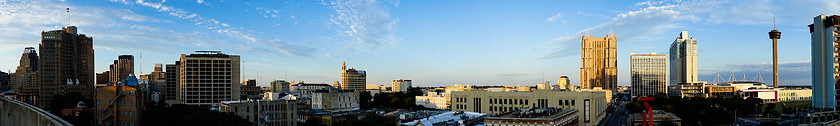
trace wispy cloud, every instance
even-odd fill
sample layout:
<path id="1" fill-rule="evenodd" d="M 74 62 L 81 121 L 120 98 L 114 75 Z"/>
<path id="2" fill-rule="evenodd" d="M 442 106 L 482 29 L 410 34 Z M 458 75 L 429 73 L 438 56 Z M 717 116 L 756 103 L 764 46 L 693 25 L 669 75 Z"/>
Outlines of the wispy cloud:
<path id="1" fill-rule="evenodd" d="M 332 25 L 337 25 L 340 29 L 341 37 L 340 41 L 346 42 L 344 47 L 355 50 L 375 50 L 378 48 L 391 48 L 396 46 L 400 40 L 394 34 L 398 21 L 398 19 L 391 17 L 388 3 L 394 6 L 398 5 L 399 1 L 393 1 L 384 3 L 374 0 L 335 0 L 333 1 L 324 1 L 322 4 L 329 6 L 335 11 L 335 13 L 330 20 Z"/>
<path id="2" fill-rule="evenodd" d="M 238 49 L 244 51 L 262 51 L 279 56 L 311 56 L 311 52 L 314 48 L 303 47 L 294 45 L 278 40 L 260 38 L 250 33 L 244 32 L 245 31 L 250 31 L 240 27 L 235 27 L 228 23 L 222 22 L 214 18 L 206 17 L 181 9 L 163 5 L 163 2 L 134 1 L 118 0 L 110 0 L 113 2 L 118 2 L 127 5 L 138 5 L 153 8 L 159 12 L 168 14 L 191 22 L 196 26 L 205 28 L 211 31 L 219 33 L 245 41 L 245 43 L 231 42 L 217 43 L 217 47 L 224 47 L 232 45 L 238 45 Z M 199 3 L 203 3 L 203 1 L 196 1 Z"/>
<path id="3" fill-rule="evenodd" d="M 546 19 L 546 22 L 553 23 L 559 19 L 563 17 L 564 13 L 563 12 L 559 12 L 553 16 L 550 17 Z M 561 23 L 565 23 L 565 21 L 561 21 Z"/>

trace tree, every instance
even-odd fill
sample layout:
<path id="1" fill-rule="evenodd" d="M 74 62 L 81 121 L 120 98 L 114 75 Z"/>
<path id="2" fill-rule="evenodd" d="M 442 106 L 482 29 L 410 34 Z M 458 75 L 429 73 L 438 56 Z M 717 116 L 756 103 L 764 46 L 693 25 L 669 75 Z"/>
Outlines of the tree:
<path id="1" fill-rule="evenodd" d="M 359 104 L 361 109 L 367 109 L 371 108 L 371 99 L 372 101 L 371 93 L 369 91 L 365 91 L 360 93 L 360 97 Z"/>
<path id="2" fill-rule="evenodd" d="M 222 126 L 248 126 L 253 124 L 241 117 L 231 113 L 224 113 L 211 110 L 206 107 L 177 104 L 172 106 L 158 105 L 147 104 L 146 110 L 143 114 L 143 125 L 199 125 Z"/>

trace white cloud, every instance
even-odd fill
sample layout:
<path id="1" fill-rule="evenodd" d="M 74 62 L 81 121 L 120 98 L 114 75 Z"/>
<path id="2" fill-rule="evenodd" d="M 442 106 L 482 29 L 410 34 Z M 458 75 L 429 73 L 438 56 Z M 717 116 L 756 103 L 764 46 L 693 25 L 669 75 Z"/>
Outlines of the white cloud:
<path id="1" fill-rule="evenodd" d="M 348 43 L 344 46 L 350 49 L 360 49 L 373 50 L 384 47 L 389 48 L 396 46 L 399 40 L 394 34 L 394 30 L 399 20 L 392 18 L 388 7 L 377 1 L 373 0 L 336 0 L 334 1 L 326 2 L 322 3 L 331 7 L 336 13 L 331 20 L 332 25 L 337 25 L 340 29 L 342 40 Z M 399 4 L 399 2 L 389 2 L 395 6 Z"/>
<path id="2" fill-rule="evenodd" d="M 204 0 L 197 0 L 196 2 L 200 4 L 204 3 Z"/>
<path id="3" fill-rule="evenodd" d="M 546 19 L 546 22 L 548 22 L 552 23 L 561 18 L 562 18 L 562 17 L 564 13 L 560 12 L 559 12 L 553 16 L 550 17 Z"/>

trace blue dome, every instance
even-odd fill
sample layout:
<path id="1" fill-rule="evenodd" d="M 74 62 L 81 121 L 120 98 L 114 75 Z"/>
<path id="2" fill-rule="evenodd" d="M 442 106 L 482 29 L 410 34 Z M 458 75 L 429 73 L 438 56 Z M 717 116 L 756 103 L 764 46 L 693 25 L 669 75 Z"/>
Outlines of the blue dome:
<path id="1" fill-rule="evenodd" d="M 129 75 L 126 79 L 124 83 L 127 86 L 138 86 L 139 84 L 138 80 L 133 73 Z"/>

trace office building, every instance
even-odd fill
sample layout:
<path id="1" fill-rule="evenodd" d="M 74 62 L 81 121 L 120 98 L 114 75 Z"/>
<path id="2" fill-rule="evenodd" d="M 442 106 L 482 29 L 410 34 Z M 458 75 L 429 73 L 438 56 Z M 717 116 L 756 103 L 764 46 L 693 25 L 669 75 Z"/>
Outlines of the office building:
<path id="1" fill-rule="evenodd" d="M 245 119 L 256 125 L 267 126 L 297 126 L 297 100 L 293 95 L 288 95 L 278 99 L 244 100 L 246 101 L 222 101 L 220 105 L 219 111 L 232 113 Z"/>
<path id="2" fill-rule="evenodd" d="M 166 64 L 165 69 L 165 87 L 163 92 L 163 96 L 167 104 L 176 104 L 180 103 L 178 92 L 180 88 L 180 71 L 179 73 L 180 67 L 180 62 L 176 62 L 173 64 Z"/>
<path id="3" fill-rule="evenodd" d="M 88 98 L 93 97 L 94 79 L 94 60 L 93 37 L 88 37 L 84 34 L 78 34 L 76 26 L 68 26 L 58 30 L 47 31 L 41 33 L 41 42 L 39 46 L 40 59 L 38 65 L 40 82 L 39 84 L 39 107 L 44 108 L 48 107 L 52 102 L 54 96 L 64 94 L 71 92 L 78 92 Z"/>
<path id="4" fill-rule="evenodd" d="M 547 90 L 525 91 L 508 91 L 498 92 L 478 90 L 471 90 L 467 91 L 462 91 L 452 92 L 452 96 L 451 111 L 467 111 L 494 114 L 502 114 L 517 110 L 521 108 L 550 107 L 566 109 L 575 109 L 580 110 L 578 118 L 578 124 L 582 126 L 590 126 L 597 125 L 599 121 L 605 117 L 608 100 L 604 91 L 551 91 Z"/>
<path id="5" fill-rule="evenodd" d="M 617 86 L 617 74 L 616 47 L 617 37 L 613 34 L 612 36 L 608 35 L 602 38 L 596 38 L 591 36 L 582 36 L 581 39 L 582 50 L 581 57 L 582 58 L 580 72 L 581 72 L 580 87 L 582 89 L 592 89 L 599 86 L 601 89 L 614 91 Z"/>
<path id="6" fill-rule="evenodd" d="M 179 77 L 183 78 L 179 82 L 178 96 L 181 104 L 194 105 L 209 105 L 218 104 L 222 101 L 232 101 L 240 99 L 240 55 L 231 55 L 225 54 L 220 51 L 196 51 L 198 54 L 182 54 L 180 60 L 180 72 Z"/>
<path id="7" fill-rule="evenodd" d="M 647 54 L 637 54 L 631 53 L 630 59 L 631 61 L 631 85 L 633 89 L 631 91 L 631 96 L 638 97 L 654 97 L 658 95 L 666 96 L 668 89 L 666 77 L 667 73 L 667 66 L 666 55 L 656 55 L 655 53 Z"/>
<path id="8" fill-rule="evenodd" d="M 290 92 L 291 86 L 291 82 L 290 82 L 283 80 L 275 80 L 270 83 L 271 92 Z"/>
<path id="9" fill-rule="evenodd" d="M 12 87 L 18 94 L 23 95 L 31 95 L 36 96 L 39 92 L 39 77 L 38 70 L 39 56 L 34 47 L 26 47 L 23 52 L 20 60 L 15 72 L 10 75 L 10 82 Z M 30 99 L 27 103 L 31 104 L 36 105 L 34 99 Z"/>
<path id="10" fill-rule="evenodd" d="M 411 80 L 400 79 L 398 80 L 392 80 L 392 88 L 393 92 L 404 92 L 408 91 L 408 90 L 411 86 Z"/>
<path id="11" fill-rule="evenodd" d="M 290 92 L 292 92 L 299 93 L 300 97 L 307 98 L 311 98 L 313 93 L 317 90 L 328 89 L 333 87 L 328 84 L 322 84 L 312 83 L 308 84 L 303 82 L 299 82 L 299 83 L 290 85 Z"/>
<path id="12" fill-rule="evenodd" d="M 328 89 L 317 90 L 313 93 L 311 101 L 311 105 L 312 109 L 321 109 L 325 111 L 332 112 L 343 112 L 359 110 L 359 101 L 358 101 L 360 93 L 354 90 L 346 89 L 339 89 L 332 88 Z"/>
<path id="13" fill-rule="evenodd" d="M 836 15 L 830 16 L 820 15 L 814 18 L 814 23 L 809 26 L 811 33 L 812 43 L 811 41 L 812 52 L 811 56 L 812 70 L 813 98 L 812 105 L 816 108 L 829 108 L 834 109 L 837 105 L 837 97 L 840 97 L 836 92 L 840 89 L 836 86 L 840 76 L 837 72 L 840 68 L 840 64 L 838 64 L 838 59 L 840 56 L 836 45 L 840 43 L 840 20 L 840 16 Z"/>
<path id="14" fill-rule="evenodd" d="M 512 112 L 492 116 L 485 118 L 484 124 L 487 126 L 577 126 L 579 121 L 578 116 L 578 110 L 574 109 L 563 109 L 547 107 L 548 108 L 524 108 L 516 110 Z"/>
<path id="15" fill-rule="evenodd" d="M 671 44 L 669 58 L 670 65 L 669 84 L 672 85 L 678 85 L 690 83 L 697 83 L 698 74 L 697 67 L 697 40 L 692 37 L 689 37 L 687 31 L 682 31 L 675 41 Z"/>
<path id="16" fill-rule="evenodd" d="M 250 80 L 243 81 L 241 86 L 240 87 L 240 93 L 245 97 L 242 99 L 247 99 L 249 98 L 256 99 L 260 97 L 259 95 L 263 93 L 260 90 L 261 87 L 259 85 L 258 87 L 255 79 L 248 79 Z"/>
<path id="17" fill-rule="evenodd" d="M 98 73 L 97 72 L 95 76 L 96 82 L 95 84 L 100 85 L 105 85 L 111 83 L 110 79 L 110 75 L 109 71 L 103 71 L 105 72 Z"/>
<path id="18" fill-rule="evenodd" d="M 148 81 L 153 82 L 165 82 L 166 78 L 164 70 L 163 65 L 159 63 L 156 63 L 153 71 L 149 74 L 148 75 Z"/>
<path id="19" fill-rule="evenodd" d="M 572 90 L 574 89 L 574 85 L 571 84 L 569 78 L 566 76 L 561 76 L 557 81 L 558 88 L 554 90 L 564 90 L 562 89 L 568 90 Z"/>
<path id="20" fill-rule="evenodd" d="M 141 120 L 144 104 L 143 95 L 138 86 L 126 86 L 129 84 L 134 84 L 138 83 L 136 78 L 132 73 L 125 81 L 102 87 L 96 88 L 95 105 L 95 112 L 96 118 L 94 124 L 98 126 L 111 126 L 115 125 L 128 126 L 141 126 Z M 125 84 L 127 85 L 120 85 Z"/>
<path id="21" fill-rule="evenodd" d="M 132 55 L 120 55 L 117 60 L 114 60 L 114 63 L 110 65 L 109 77 L 110 79 L 109 80 L 113 83 L 120 82 L 124 80 L 129 76 L 127 75 L 134 73 L 134 59 Z"/>
<path id="22" fill-rule="evenodd" d="M 341 79 L 341 83 L 337 83 L 337 85 L 340 85 L 341 89 L 346 89 L 363 91 L 366 87 L 366 71 L 354 69 L 354 68 L 347 69 L 346 64 L 346 62 L 343 62 L 342 65 Z"/>
<path id="23" fill-rule="evenodd" d="M 9 73 L 4 72 L 0 71 L 0 90 L 2 90 L 4 91 L 12 89 L 11 86 L 10 80 L 11 78 Z"/>

